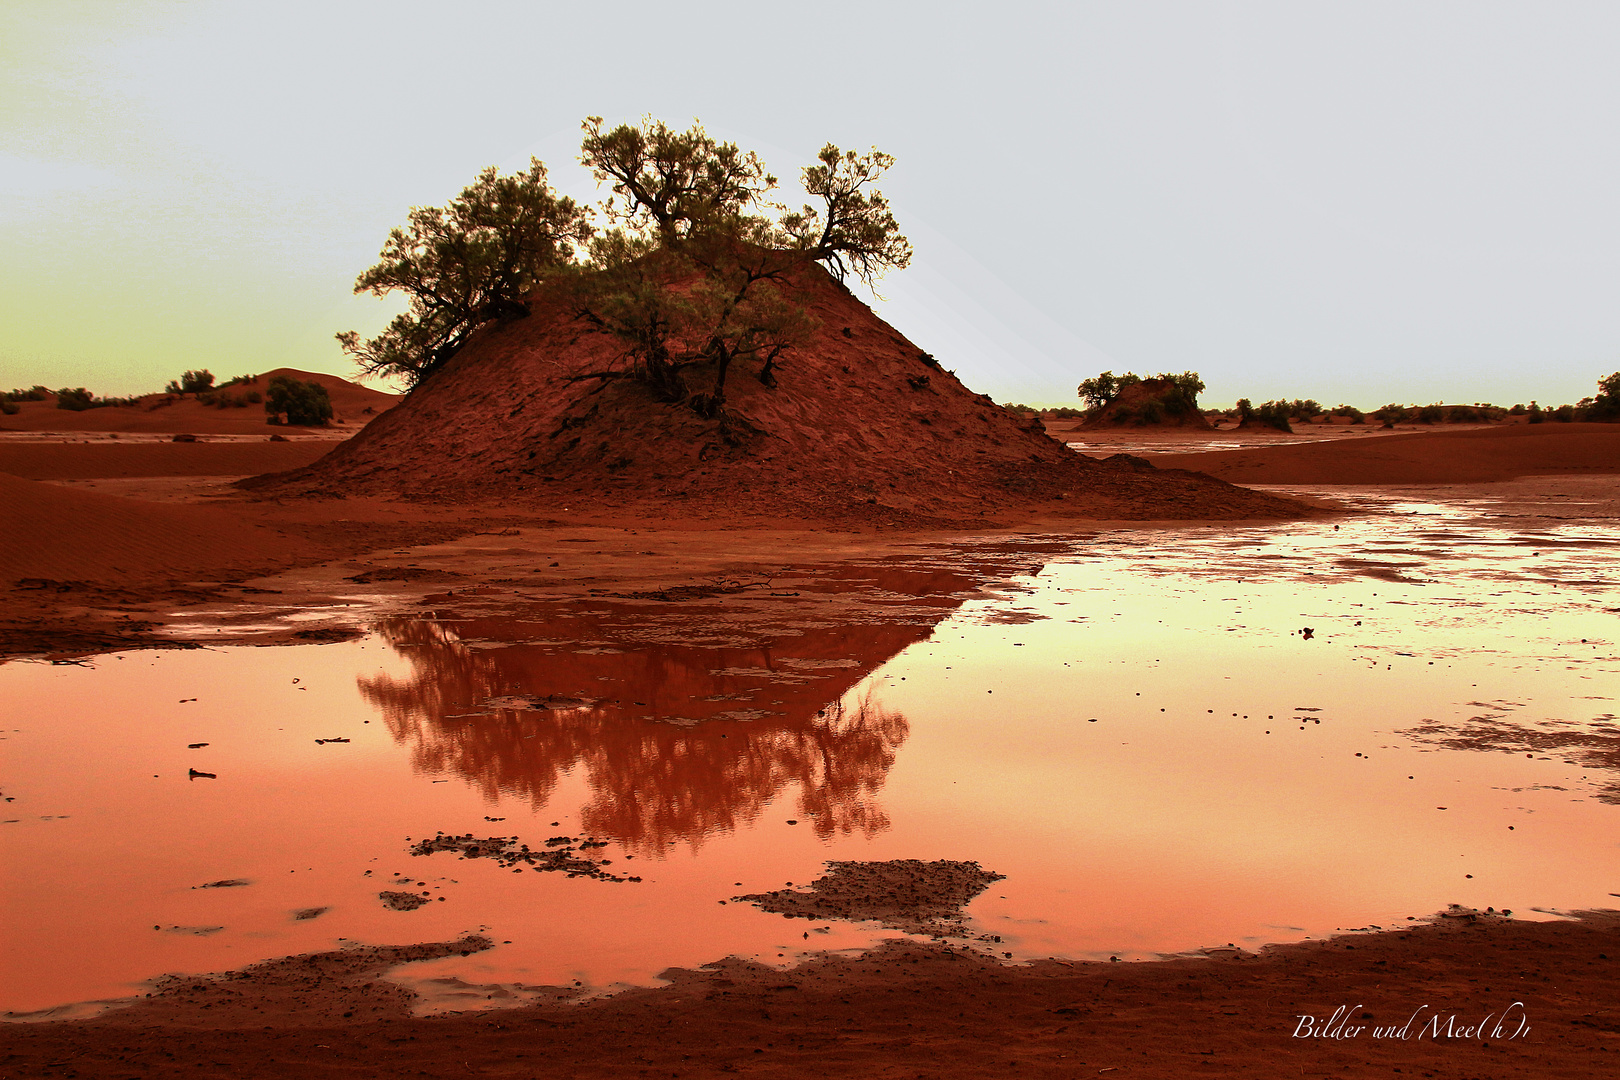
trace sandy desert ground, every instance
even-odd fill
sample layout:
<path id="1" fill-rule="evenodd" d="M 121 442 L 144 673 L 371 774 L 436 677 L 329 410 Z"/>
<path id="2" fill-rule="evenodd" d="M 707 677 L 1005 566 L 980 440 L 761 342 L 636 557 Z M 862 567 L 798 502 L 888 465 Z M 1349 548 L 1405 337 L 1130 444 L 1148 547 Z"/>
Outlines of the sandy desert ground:
<path id="1" fill-rule="evenodd" d="M 1245 949 L 1210 942 L 1202 955 L 1155 961 L 1055 960 L 1013 964 L 945 937 L 831 954 L 788 968 L 735 959 L 666 974 L 667 985 L 578 1000 L 564 987 L 553 1001 L 504 1010 L 422 1015 L 387 972 L 410 961 L 483 950 L 481 940 L 397 941 L 401 949 L 351 949 L 255 963 L 218 977 L 170 978 L 132 1002 L 87 1018 L 29 1017 L 0 1027 L 0 1077 L 819 1075 L 836 1071 L 868 1076 L 1291 1076 L 1588 1077 L 1611 1075 L 1620 1045 L 1620 918 L 1607 910 L 1529 921 L 1461 908 L 1396 930 Z M 183 443 L 122 439 L 50 441 L 38 425 L 0 435 L 1 655 L 14 663 L 62 661 L 131 649 L 340 641 L 379 616 L 512 594 L 527 602 L 603 595 L 680 597 L 765 578 L 782 565 L 829 567 L 944 542 L 1164 527 L 1166 520 L 1098 520 L 1077 506 L 1049 502 L 996 509 L 967 528 L 920 532 L 879 508 L 815 523 L 709 505 L 682 509 L 583 495 L 464 504 L 432 499 L 247 497 L 232 480 L 308 464 L 330 444 L 229 439 Z M 1335 504 L 1335 496 L 1376 489 L 1495 500 L 1505 511 L 1551 518 L 1562 495 L 1581 503 L 1568 517 L 1608 523 L 1620 518 L 1620 430 L 1611 425 L 1552 425 L 1238 441 L 1229 432 L 1153 440 L 1127 432 L 1080 448 L 1101 455 L 1124 449 L 1164 469 L 1196 470 L 1244 484 L 1310 490 L 1294 515 L 1322 519 L 1364 511 Z M 842 593 L 799 597 L 799 615 L 837 621 L 879 589 Z M 341 608 L 346 583 L 370 574 L 368 609 Z M 1449 1034 L 1417 1036 L 1437 1015 Z"/>

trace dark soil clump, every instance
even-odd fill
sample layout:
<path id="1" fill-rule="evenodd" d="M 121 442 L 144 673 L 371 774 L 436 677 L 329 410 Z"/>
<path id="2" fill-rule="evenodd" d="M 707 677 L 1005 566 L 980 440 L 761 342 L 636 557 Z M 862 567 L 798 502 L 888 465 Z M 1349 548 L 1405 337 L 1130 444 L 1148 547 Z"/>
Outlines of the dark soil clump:
<path id="1" fill-rule="evenodd" d="M 879 862 L 828 861 L 829 872 L 804 889 L 786 889 L 734 897 L 738 901 L 750 901 L 765 911 L 809 919 L 830 918 L 879 921 L 891 928 L 938 937 L 965 936 L 963 907 L 1004 875 L 984 870 L 977 862 L 953 861 L 894 860 Z"/>

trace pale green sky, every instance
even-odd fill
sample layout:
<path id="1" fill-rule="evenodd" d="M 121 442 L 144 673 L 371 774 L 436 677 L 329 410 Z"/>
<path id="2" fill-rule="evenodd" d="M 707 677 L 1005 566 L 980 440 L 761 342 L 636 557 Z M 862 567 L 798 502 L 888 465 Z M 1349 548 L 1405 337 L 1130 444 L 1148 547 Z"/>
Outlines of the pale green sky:
<path id="1" fill-rule="evenodd" d="M 702 119 L 713 132 L 760 151 L 778 176 L 792 176 L 823 142 L 880 147 L 900 158 L 885 187 L 919 253 L 912 269 L 890 278 L 878 312 L 996 399 L 1069 403 L 1079 379 L 1102 370 L 1201 370 L 1209 403 L 1306 395 L 1330 402 L 1577 400 L 1620 363 L 1620 64 L 1620 7 L 1604 3 L 1318 3 L 824 4 L 792 10 L 754 3 L 160 3 L 7 0 L 0 24 L 0 385 L 84 385 L 103 395 L 151 390 L 193 366 L 227 376 L 285 365 L 350 375 L 332 333 L 377 328 L 392 310 L 349 289 L 411 205 L 445 202 L 485 164 L 517 167 L 538 153 L 565 191 L 594 194 L 574 155 L 582 117 Z"/>

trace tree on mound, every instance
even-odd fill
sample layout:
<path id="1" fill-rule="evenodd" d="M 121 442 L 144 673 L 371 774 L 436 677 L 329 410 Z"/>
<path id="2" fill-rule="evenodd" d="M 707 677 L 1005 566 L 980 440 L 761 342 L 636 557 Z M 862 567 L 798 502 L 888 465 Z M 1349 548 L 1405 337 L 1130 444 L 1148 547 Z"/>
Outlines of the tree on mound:
<path id="1" fill-rule="evenodd" d="M 869 285 L 886 270 L 907 266 L 912 252 L 875 182 L 894 160 L 875 150 L 863 155 L 828 144 L 803 172 L 804 187 L 817 202 L 794 212 L 765 199 L 777 183 L 754 154 L 711 138 L 699 124 L 680 132 L 651 119 L 606 130 L 600 117 L 585 120 L 582 161 L 613 193 L 600 208 L 583 208 L 551 192 L 541 162 L 513 178 L 488 169 L 448 207 L 413 209 L 409 228 L 391 231 L 381 262 L 358 278 L 356 292 L 405 291 L 412 309 L 363 345 L 354 331 L 337 337 L 368 373 L 402 374 L 413 387 L 456 354 L 479 326 L 528 316 L 527 294 L 546 281 L 564 286 L 577 317 L 617 338 L 623 348 L 610 366 L 576 376 L 581 380 L 637 379 L 666 402 L 684 404 L 703 417 L 724 417 L 728 377 L 740 365 L 771 386 L 784 352 L 807 339 L 815 320 L 783 290 L 788 277 L 811 262 L 823 264 L 841 281 L 851 273 Z M 588 219 L 599 211 L 611 226 L 598 234 Z"/>
<path id="2" fill-rule="evenodd" d="M 364 373 L 402 376 L 411 387 L 454 355 L 478 326 L 528 315 L 526 295 L 546 277 L 569 266 L 576 246 L 591 235 L 586 210 L 550 191 L 544 164 L 533 158 L 528 171 L 504 178 L 491 166 L 445 207 L 413 208 L 407 227 L 392 229 L 377 264 L 358 277 L 354 291 L 381 296 L 398 290 L 407 296 L 410 310 L 394 319 L 380 335 L 362 343 L 354 330 L 336 335 L 343 349 L 359 363 Z"/>
<path id="3" fill-rule="evenodd" d="M 1180 374 L 1166 373 L 1146 378 L 1129 372 L 1117 377 L 1108 371 L 1080 383 L 1078 394 L 1088 406 L 1084 426 L 1167 425 L 1201 427 L 1210 426 L 1198 407 L 1197 398 L 1206 386 L 1196 371 L 1186 371 Z"/>

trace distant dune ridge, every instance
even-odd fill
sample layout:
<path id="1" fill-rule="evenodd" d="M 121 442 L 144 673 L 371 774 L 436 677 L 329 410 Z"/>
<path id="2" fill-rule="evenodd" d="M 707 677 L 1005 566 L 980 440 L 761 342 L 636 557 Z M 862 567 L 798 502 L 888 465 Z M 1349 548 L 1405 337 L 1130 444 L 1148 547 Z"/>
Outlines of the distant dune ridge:
<path id="1" fill-rule="evenodd" d="M 30 431 L 146 433 L 253 434 L 267 435 L 284 429 L 268 423 L 262 402 L 223 408 L 203 404 L 193 395 L 177 396 L 161 393 L 144 395 L 136 405 L 96 408 L 77 412 L 57 408 L 54 400 L 42 402 L 21 402 L 17 415 L 0 415 L 0 431 Z M 279 376 L 318 383 L 326 388 L 333 406 L 335 427 L 358 428 L 397 403 L 402 396 L 362 386 L 336 376 L 290 368 L 280 368 L 260 374 L 251 382 L 221 389 L 226 395 L 239 396 L 253 390 L 264 396 L 271 380 Z"/>
<path id="2" fill-rule="evenodd" d="M 779 359 L 773 388 L 749 370 L 732 370 L 727 386 L 730 423 L 704 417 L 683 404 L 661 401 L 641 381 L 591 377 L 622 364 L 623 343 L 576 316 L 563 300 L 542 290 L 532 296 L 530 317 L 487 327 L 395 408 L 309 467 L 245 482 L 248 489 L 279 494 L 406 494 L 453 498 L 496 496 L 648 498 L 818 516 L 865 504 L 882 513 L 953 519 L 989 508 L 1044 503 L 1072 515 L 1120 518 L 1293 516 L 1297 505 L 1206 478 L 1085 459 L 1045 433 L 1039 421 L 1016 416 L 963 386 L 954 375 L 872 312 L 818 265 L 796 271 L 789 292 L 819 323 L 809 338 Z"/>
<path id="3" fill-rule="evenodd" d="M 1239 484 L 1343 484 L 1354 485 L 1493 482 L 1529 475 L 1580 474 L 1610 474 L 1620 472 L 1620 425 L 1595 423 L 1547 423 L 1382 436 L 1363 440 L 1344 439 L 1239 450 L 1156 455 L 1155 462 L 1165 467 L 1195 469 Z"/>

